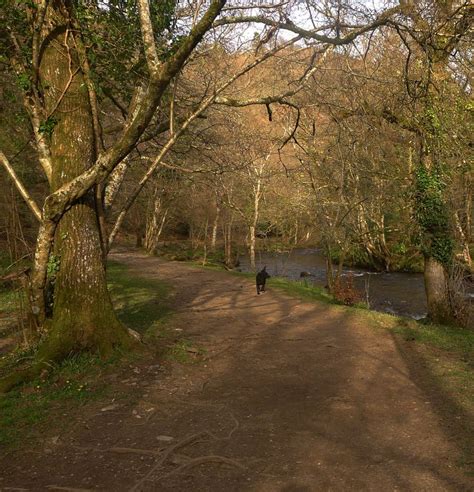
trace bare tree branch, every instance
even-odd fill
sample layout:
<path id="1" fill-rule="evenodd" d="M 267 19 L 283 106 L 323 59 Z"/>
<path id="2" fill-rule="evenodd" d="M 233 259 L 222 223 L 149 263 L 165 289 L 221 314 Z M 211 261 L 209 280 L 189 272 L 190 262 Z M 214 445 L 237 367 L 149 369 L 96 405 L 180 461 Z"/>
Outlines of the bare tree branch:
<path id="1" fill-rule="evenodd" d="M 223 96 L 216 98 L 215 103 L 235 107 L 241 107 L 253 105 L 264 105 L 268 106 L 273 103 L 290 104 L 284 99 L 295 95 L 303 89 L 310 78 L 320 66 L 327 56 L 333 49 L 332 45 L 324 48 L 322 55 L 314 66 L 309 70 L 308 70 L 295 89 L 289 90 L 279 94 L 271 96 L 266 96 L 243 99 L 236 99 Z"/>
<path id="2" fill-rule="evenodd" d="M 34 200 L 26 189 L 18 176 L 5 155 L 1 150 L 0 152 L 0 160 L 14 183 L 17 189 L 33 213 L 36 218 L 40 221 L 42 220 L 42 215 L 40 210 L 38 206 Z"/>
<path id="3" fill-rule="evenodd" d="M 52 172 L 52 167 L 50 150 L 44 137 L 39 130 L 41 122 L 41 116 L 42 106 L 38 97 L 30 93 L 24 93 L 23 103 L 30 118 L 35 138 L 36 148 L 38 154 L 40 164 L 49 182 L 51 182 Z M 27 73 L 27 67 L 23 64 L 21 48 L 13 32 L 7 28 L 9 34 L 14 48 L 14 53 L 10 60 L 13 68 L 17 75 L 22 75 Z"/>
<path id="4" fill-rule="evenodd" d="M 64 185 L 46 198 L 45 205 L 45 212 L 47 219 L 59 218 L 72 203 L 81 197 L 96 184 L 104 180 L 110 173 L 130 152 L 133 148 L 152 118 L 164 92 L 172 79 L 179 71 L 192 51 L 211 26 L 215 18 L 219 13 L 226 0 L 214 0 L 204 15 L 192 30 L 173 57 L 162 66 L 158 75 L 151 79 L 142 99 L 138 104 L 137 111 L 125 128 L 122 137 L 118 139 L 117 143 L 107 151 L 100 155 L 95 164 L 80 175 Z"/>
<path id="5" fill-rule="evenodd" d="M 150 73 L 154 78 L 158 75 L 161 64 L 157 53 L 153 30 L 150 13 L 149 0 L 138 0 L 139 11 L 142 36 L 147 64 Z"/>
<path id="6" fill-rule="evenodd" d="M 195 119 L 199 117 L 209 106 L 215 102 L 219 94 L 228 88 L 233 82 L 276 53 L 295 43 L 301 37 L 297 36 L 287 42 L 263 54 L 258 58 L 247 65 L 231 77 L 224 83 L 212 94 L 203 100 L 196 110 L 184 121 L 181 127 L 172 134 L 142 178 L 132 192 L 123 207 L 117 219 L 109 238 L 109 249 L 113 242 L 124 219 L 126 214 L 147 182 L 156 170 L 161 164 L 163 159 L 178 139 Z"/>
<path id="7" fill-rule="evenodd" d="M 281 21 L 265 17 L 260 15 L 256 16 L 239 16 L 225 17 L 215 22 L 214 27 L 232 24 L 249 23 L 258 23 L 279 28 L 285 30 L 295 33 L 306 39 L 312 39 L 322 43 L 340 46 L 349 44 L 359 36 L 376 28 L 386 24 L 392 16 L 400 12 L 400 7 L 394 7 L 383 12 L 373 21 L 363 26 L 355 28 L 348 34 L 342 37 L 338 36 L 334 37 L 318 34 L 317 30 L 307 30 L 296 25 L 289 19 L 285 19 L 285 21 Z"/>

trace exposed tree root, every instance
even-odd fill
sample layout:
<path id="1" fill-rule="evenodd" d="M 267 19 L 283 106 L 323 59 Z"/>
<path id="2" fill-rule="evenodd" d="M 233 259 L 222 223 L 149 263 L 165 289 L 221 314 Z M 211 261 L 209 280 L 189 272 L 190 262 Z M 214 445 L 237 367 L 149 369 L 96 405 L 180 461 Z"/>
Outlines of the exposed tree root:
<path id="1" fill-rule="evenodd" d="M 45 371 L 49 372 L 50 368 L 65 358 L 71 352 L 66 345 L 61 350 L 59 347 L 55 350 L 46 350 L 47 341 L 39 349 L 37 354 L 31 365 L 28 367 L 11 373 L 0 380 L 0 394 L 6 393 L 15 387 L 19 385 L 32 380 L 41 375 Z"/>
<path id="2" fill-rule="evenodd" d="M 147 474 L 143 477 L 131 488 L 129 492 L 138 492 L 141 488 L 158 469 L 163 465 L 170 455 L 174 453 L 178 449 L 187 445 L 199 439 L 200 438 L 208 436 L 208 432 L 204 431 L 193 435 L 177 443 L 169 448 L 163 455 L 155 464 Z"/>
<path id="3" fill-rule="evenodd" d="M 168 478 L 169 477 L 180 473 L 185 470 L 202 464 L 211 462 L 216 463 L 223 463 L 232 466 L 236 467 L 244 471 L 246 468 L 242 465 L 236 461 L 222 456 L 214 455 L 205 456 L 199 457 L 192 459 L 188 462 L 180 466 L 167 474 L 163 475 L 160 479 Z"/>
<path id="4" fill-rule="evenodd" d="M 15 387 L 25 382 L 32 380 L 40 374 L 42 370 L 45 366 L 41 367 L 37 364 L 26 369 L 12 373 L 0 379 L 0 394 L 4 394 L 6 393 Z"/>
<path id="5" fill-rule="evenodd" d="M 231 415 L 234 422 L 233 427 L 225 437 L 220 437 L 208 431 L 204 431 L 193 435 L 179 442 L 172 446 L 163 453 L 159 459 L 146 475 L 139 480 L 128 492 L 138 492 L 147 481 L 150 481 L 152 476 L 165 464 L 169 457 L 179 449 L 191 444 L 205 437 L 219 441 L 230 439 L 234 433 L 239 427 L 239 422 L 232 413 Z M 186 469 L 202 464 L 211 462 L 225 464 L 244 470 L 246 469 L 243 465 L 232 459 L 217 455 L 209 455 L 195 458 L 190 458 L 190 460 L 177 468 L 166 474 L 159 477 L 161 479 L 180 473 Z"/>
<path id="6" fill-rule="evenodd" d="M 148 455 L 155 456 L 160 455 L 163 453 L 162 452 L 154 450 L 144 449 L 133 448 L 121 447 L 112 447 L 114 448 L 110 448 L 106 449 L 107 452 L 111 452 L 121 454 L 129 454 Z M 96 450 L 102 452 L 105 450 Z"/>

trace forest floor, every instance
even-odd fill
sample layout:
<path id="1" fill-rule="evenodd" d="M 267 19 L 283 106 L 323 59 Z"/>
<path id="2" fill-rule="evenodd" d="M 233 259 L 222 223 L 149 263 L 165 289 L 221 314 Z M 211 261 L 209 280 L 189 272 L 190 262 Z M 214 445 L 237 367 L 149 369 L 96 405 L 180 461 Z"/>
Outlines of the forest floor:
<path id="1" fill-rule="evenodd" d="M 449 394 L 424 361 L 424 346 L 386 329 L 365 311 L 297 299 L 272 288 L 257 297 L 253 281 L 224 272 L 213 271 L 124 251 L 113 254 L 113 259 L 126 265 L 131 276 L 164 280 L 173 287 L 172 313 L 166 321 L 166 329 L 180 340 L 184 360 L 165 361 L 144 357 L 131 362 L 122 373 L 103 376 L 116 392 L 55 417 L 56 423 L 42 430 L 42 438 L 5 453 L 0 459 L 0 490 L 215 491 L 279 491 L 283 492 L 368 490 L 451 491 L 474 490 L 472 444 L 474 417 Z"/>

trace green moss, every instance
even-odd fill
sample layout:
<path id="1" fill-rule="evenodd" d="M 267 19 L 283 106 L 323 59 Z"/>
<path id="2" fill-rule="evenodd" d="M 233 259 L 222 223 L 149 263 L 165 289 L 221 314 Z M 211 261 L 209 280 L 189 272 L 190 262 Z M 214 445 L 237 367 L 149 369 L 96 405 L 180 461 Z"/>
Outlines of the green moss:
<path id="1" fill-rule="evenodd" d="M 420 164 L 416 170 L 416 181 L 415 214 L 418 223 L 422 231 L 421 245 L 423 252 L 426 256 L 434 258 L 445 266 L 449 266 L 452 260 L 454 249 L 454 240 L 453 242 L 447 203 L 444 197 L 446 185 L 446 179 L 440 165 L 431 170 Z"/>

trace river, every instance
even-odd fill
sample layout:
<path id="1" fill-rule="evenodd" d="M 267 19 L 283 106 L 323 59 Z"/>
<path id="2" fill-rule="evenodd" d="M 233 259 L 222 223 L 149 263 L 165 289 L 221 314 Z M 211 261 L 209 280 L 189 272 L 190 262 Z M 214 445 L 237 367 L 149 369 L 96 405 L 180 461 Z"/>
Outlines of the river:
<path id="1" fill-rule="evenodd" d="M 424 288 L 423 277 L 422 273 L 408 273 L 398 272 L 394 273 L 374 272 L 357 268 L 344 268 L 344 275 L 353 274 L 355 286 L 368 298 L 370 308 L 376 310 L 419 319 L 427 315 L 426 298 Z M 316 285 L 322 286 L 326 285 L 325 268 L 325 258 L 319 249 L 296 249 L 288 253 L 257 253 L 257 268 L 261 269 L 265 264 L 270 275 L 283 277 L 299 281 L 301 272 L 307 272 L 312 275 L 305 279 L 312 282 Z M 248 257 L 240 257 L 240 269 L 245 272 L 252 271 Z"/>

